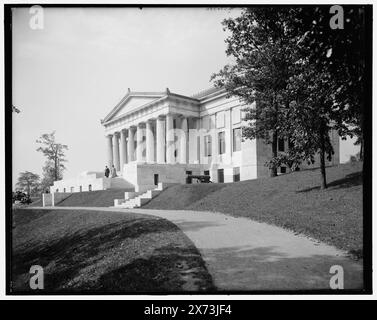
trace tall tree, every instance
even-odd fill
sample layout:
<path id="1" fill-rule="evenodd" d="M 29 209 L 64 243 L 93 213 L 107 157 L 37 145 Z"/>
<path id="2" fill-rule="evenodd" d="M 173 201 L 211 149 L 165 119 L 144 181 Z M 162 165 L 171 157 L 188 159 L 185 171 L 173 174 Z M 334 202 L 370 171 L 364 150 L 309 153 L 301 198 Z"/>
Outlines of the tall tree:
<path id="1" fill-rule="evenodd" d="M 311 137 L 311 148 L 307 148 L 306 157 L 316 149 L 319 149 L 322 181 L 321 188 L 327 188 L 325 164 L 325 157 L 331 159 L 333 151 L 328 134 L 331 128 L 337 130 L 340 136 L 344 139 L 348 136 L 357 136 L 357 141 L 361 146 L 361 157 L 363 148 L 363 120 L 365 93 L 365 67 L 366 59 L 365 22 L 366 12 L 364 6 L 319 6 L 298 8 L 294 17 L 289 20 L 288 28 L 300 36 L 296 49 L 297 55 L 301 57 L 301 62 L 294 72 L 295 76 L 290 79 L 290 93 L 297 97 L 295 107 L 292 111 L 296 119 L 300 119 L 303 113 L 309 115 L 310 124 L 294 121 L 295 131 L 303 125 L 306 129 L 307 137 Z M 297 150 L 302 150 L 304 145 L 302 139 L 294 144 Z"/>
<path id="2" fill-rule="evenodd" d="M 62 172 L 66 169 L 64 164 L 67 160 L 65 158 L 65 150 L 68 150 L 68 146 L 60 143 L 57 143 L 55 139 L 55 132 L 48 134 L 44 134 L 38 139 L 36 141 L 40 146 L 37 150 L 38 152 L 42 152 L 47 159 L 44 169 L 44 179 L 49 179 L 53 178 L 53 181 L 57 181 L 63 178 Z"/>
<path id="3" fill-rule="evenodd" d="M 20 173 L 16 184 L 16 187 L 21 190 L 24 191 L 29 195 L 31 195 L 35 189 L 39 186 L 40 179 L 39 175 L 33 173 L 28 171 L 26 171 Z"/>
<path id="4" fill-rule="evenodd" d="M 284 159 L 292 164 L 306 160 L 313 163 L 316 153 L 320 155 L 322 187 L 327 188 L 326 178 L 325 159 L 330 159 L 333 153 L 329 133 L 332 128 L 336 129 L 343 138 L 362 122 L 362 113 L 360 109 L 362 88 L 357 82 L 363 80 L 364 64 L 363 49 L 359 49 L 362 26 L 360 11 L 351 18 L 345 15 L 345 21 L 353 21 L 356 30 L 349 28 L 344 33 L 330 28 L 329 23 L 331 18 L 330 5 L 320 7 L 295 7 L 255 8 L 245 9 L 239 18 L 224 20 L 225 28 L 232 32 L 226 41 L 228 45 L 227 54 L 234 57 L 235 64 L 226 66 L 213 77 L 216 86 L 224 86 L 230 95 L 237 96 L 248 105 L 256 102 L 257 108 L 248 108 L 245 120 L 250 120 L 248 127 L 244 128 L 246 138 L 265 138 L 269 144 L 268 137 L 272 134 L 272 142 L 273 156 L 270 162 L 274 168 Z M 287 156 L 276 153 L 276 136 L 283 137 L 290 140 L 290 151 Z M 352 62 L 352 53 L 355 53 L 356 62 Z M 355 11 L 349 9 L 350 15 Z"/>
<path id="5" fill-rule="evenodd" d="M 343 114 L 337 118 L 333 125 L 338 129 L 340 136 L 344 138 L 348 135 L 357 137 L 357 141 L 360 146 L 362 155 L 363 143 L 363 117 L 367 90 L 366 85 L 366 70 L 367 38 L 366 22 L 370 14 L 369 9 L 365 6 L 346 5 L 342 6 L 332 6 L 305 7 L 298 8 L 296 18 L 290 20 L 290 26 L 298 33 L 303 35 L 298 44 L 298 50 L 309 59 L 311 65 L 315 66 L 317 72 L 329 74 L 337 85 L 333 93 L 334 107 Z"/>
<path id="6" fill-rule="evenodd" d="M 331 82 L 331 76 L 323 73 L 319 73 L 314 67 L 309 64 L 302 62 L 296 70 L 297 73 L 291 77 L 289 84 L 287 88 L 290 95 L 290 107 L 289 111 L 290 115 L 286 120 L 285 127 L 285 131 L 290 138 L 290 149 L 287 153 L 292 157 L 297 157 L 302 161 L 306 160 L 310 163 L 315 163 L 315 156 L 319 153 L 319 158 L 321 173 L 321 188 L 327 188 L 326 173 L 326 158 L 330 161 L 334 152 L 331 142 L 330 136 L 330 132 L 334 127 L 334 121 L 342 115 L 333 108 L 333 95 L 335 83 Z"/>
<path id="7" fill-rule="evenodd" d="M 230 95 L 238 97 L 245 105 L 246 116 L 245 120 L 249 120 L 249 126 L 243 129 L 243 136 L 250 139 L 259 138 L 264 139 L 266 143 L 271 144 L 272 153 L 273 157 L 277 157 L 277 140 L 284 134 L 280 131 L 289 102 L 284 100 L 286 86 L 290 77 L 289 66 L 292 60 L 290 56 L 291 36 L 287 31 L 286 22 L 294 9 L 284 8 L 277 10 L 273 8 L 249 8 L 244 10 L 240 16 L 234 19 L 227 19 L 223 21 L 224 29 L 230 31 L 231 35 L 226 39 L 227 47 L 226 54 L 234 59 L 235 63 L 224 67 L 221 71 L 212 76 L 216 86 L 224 87 Z M 271 165 L 271 176 L 277 176 L 277 166 Z M 251 107 L 256 102 L 257 108 Z"/>

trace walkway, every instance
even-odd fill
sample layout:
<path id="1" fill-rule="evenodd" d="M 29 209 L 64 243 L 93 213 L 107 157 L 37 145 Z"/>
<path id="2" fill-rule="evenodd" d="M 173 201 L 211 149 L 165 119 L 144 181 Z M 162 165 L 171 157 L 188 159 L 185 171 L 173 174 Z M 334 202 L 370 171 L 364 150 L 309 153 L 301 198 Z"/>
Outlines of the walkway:
<path id="1" fill-rule="evenodd" d="M 351 260 L 345 253 L 333 247 L 301 235 L 297 235 L 281 228 L 243 218 L 237 218 L 218 213 L 194 211 L 161 210 L 141 209 L 91 208 L 82 208 L 56 207 L 56 209 L 72 209 L 95 210 L 133 212 L 152 215 L 167 219 L 176 224 L 192 241 L 201 253 L 216 286 L 220 290 L 234 291 L 251 290 L 289 290 L 328 289 L 331 276 L 330 271 L 331 266 L 336 265 L 342 266 L 344 273 L 344 289 L 359 289 L 363 287 L 362 262 Z"/>

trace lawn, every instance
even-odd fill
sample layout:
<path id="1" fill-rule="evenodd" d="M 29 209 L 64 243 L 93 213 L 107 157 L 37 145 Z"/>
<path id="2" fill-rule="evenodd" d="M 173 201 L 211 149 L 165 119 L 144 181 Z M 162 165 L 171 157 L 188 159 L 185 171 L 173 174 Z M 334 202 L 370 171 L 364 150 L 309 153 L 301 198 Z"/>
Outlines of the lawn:
<path id="1" fill-rule="evenodd" d="M 15 226 L 12 231 L 13 246 L 12 267 L 12 293 L 83 293 L 87 292 L 122 293 L 138 293 L 200 291 L 215 291 L 212 280 L 198 251 L 190 240 L 172 223 L 166 220 L 151 216 L 128 213 L 75 210 L 14 209 Z M 30 269 L 31 265 L 41 265 L 44 270 L 44 290 L 38 291 L 29 289 Z"/>
<path id="2" fill-rule="evenodd" d="M 58 204 L 56 205 L 60 206 L 77 207 L 81 206 L 86 207 L 84 206 L 99 207 L 105 207 L 114 206 L 114 199 L 124 199 L 124 193 L 127 191 L 131 191 L 134 189 L 111 189 L 107 190 L 93 191 L 83 192 L 79 192 L 73 193 L 67 198 Z"/>
<path id="3" fill-rule="evenodd" d="M 247 217 L 251 219 L 283 227 L 312 237 L 353 253 L 357 257 L 362 257 L 363 237 L 363 227 L 362 220 L 363 216 L 362 195 L 362 163 L 358 162 L 326 168 L 329 186 L 328 190 L 320 190 L 320 176 L 319 169 L 308 170 L 282 175 L 277 177 L 245 181 L 229 184 L 176 185 L 169 188 L 143 207 L 145 208 L 162 209 L 179 209 L 222 212 L 234 216 Z"/>

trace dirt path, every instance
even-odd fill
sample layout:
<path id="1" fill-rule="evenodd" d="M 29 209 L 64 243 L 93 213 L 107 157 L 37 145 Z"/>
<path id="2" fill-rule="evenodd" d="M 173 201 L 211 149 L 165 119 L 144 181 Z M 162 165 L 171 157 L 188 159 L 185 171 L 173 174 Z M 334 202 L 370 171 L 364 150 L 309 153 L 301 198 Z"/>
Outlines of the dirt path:
<path id="1" fill-rule="evenodd" d="M 236 291 L 251 290 L 289 290 L 330 289 L 329 285 L 331 277 L 330 269 L 334 264 L 342 267 L 344 271 L 344 289 L 361 289 L 363 285 L 362 261 L 353 261 L 344 252 L 333 247 L 301 235 L 297 235 L 281 228 L 243 218 L 237 218 L 218 213 L 194 211 L 161 210 L 141 209 L 87 208 L 72 208 L 64 207 L 64 209 L 76 209 L 114 211 L 133 212 L 152 215 L 167 219 L 174 223 L 190 238 L 201 253 L 204 260 L 218 290 Z M 63 209 L 62 206 L 55 209 Z"/>

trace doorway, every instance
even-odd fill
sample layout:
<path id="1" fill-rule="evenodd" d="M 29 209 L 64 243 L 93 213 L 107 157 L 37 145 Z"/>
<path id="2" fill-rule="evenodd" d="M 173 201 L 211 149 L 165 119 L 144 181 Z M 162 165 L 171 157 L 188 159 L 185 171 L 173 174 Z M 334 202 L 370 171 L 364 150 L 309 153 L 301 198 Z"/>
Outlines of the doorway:
<path id="1" fill-rule="evenodd" d="M 224 169 L 218 169 L 218 183 L 224 183 Z"/>

